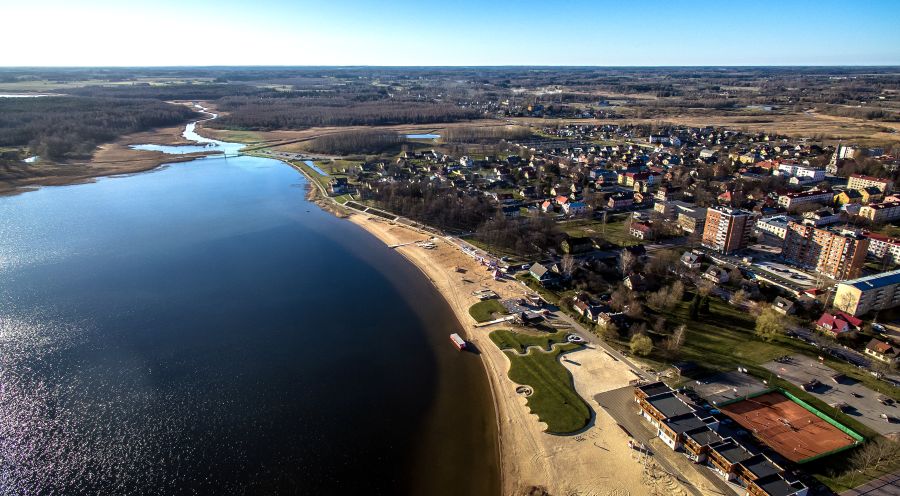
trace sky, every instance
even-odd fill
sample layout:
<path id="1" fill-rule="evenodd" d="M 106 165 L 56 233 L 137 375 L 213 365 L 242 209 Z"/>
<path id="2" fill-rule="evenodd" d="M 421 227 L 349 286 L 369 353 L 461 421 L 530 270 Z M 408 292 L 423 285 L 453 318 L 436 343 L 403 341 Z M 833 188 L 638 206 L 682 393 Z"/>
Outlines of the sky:
<path id="1" fill-rule="evenodd" d="M 369 0 L 155 0 L 0 0 L 0 66 L 156 66 L 225 65 L 390 65 L 394 66 L 513 65 L 615 66 L 776 65 L 900 65 L 900 0 L 760 0 L 756 1 L 558 0 L 455 0 L 451 1 Z"/>

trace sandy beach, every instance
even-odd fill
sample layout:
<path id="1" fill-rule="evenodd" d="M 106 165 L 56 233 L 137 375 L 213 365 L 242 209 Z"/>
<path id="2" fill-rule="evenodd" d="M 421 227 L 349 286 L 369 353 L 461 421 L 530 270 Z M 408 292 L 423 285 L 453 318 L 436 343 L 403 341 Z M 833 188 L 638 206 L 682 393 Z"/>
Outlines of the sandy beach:
<path id="1" fill-rule="evenodd" d="M 492 289 L 503 298 L 522 296 L 525 287 L 513 280 L 495 281 L 484 268 L 448 240 L 435 238 L 436 248 L 428 250 L 412 244 L 395 249 L 423 272 L 449 303 L 469 339 L 480 350 L 494 396 L 498 418 L 503 495 L 547 494 L 558 495 L 670 495 L 687 494 L 677 481 L 667 474 L 647 473 L 637 459 L 636 453 L 627 447 L 627 437 L 608 414 L 591 399 L 595 394 L 627 385 L 634 376 L 624 363 L 616 362 L 600 350 L 589 347 L 566 355 L 579 366 L 563 362 L 573 375 L 575 387 L 595 413 L 595 419 L 583 432 L 565 437 L 544 433 L 545 425 L 529 412 L 524 397 L 515 393 L 515 385 L 507 376 L 509 361 L 487 336 L 494 329 L 515 327 L 508 323 L 476 329 L 467 309 L 478 300 L 471 293 L 478 289 Z M 378 237 L 386 246 L 426 239 L 431 235 L 410 227 L 375 217 L 353 213 L 347 219 Z M 456 267 L 464 269 L 464 273 L 457 272 Z"/>

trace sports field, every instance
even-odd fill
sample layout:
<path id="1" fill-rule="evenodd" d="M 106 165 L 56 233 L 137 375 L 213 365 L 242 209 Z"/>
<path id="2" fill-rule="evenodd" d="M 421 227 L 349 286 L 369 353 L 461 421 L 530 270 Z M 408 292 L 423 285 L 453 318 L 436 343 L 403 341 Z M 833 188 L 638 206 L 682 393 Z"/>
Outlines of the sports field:
<path id="1" fill-rule="evenodd" d="M 857 440 L 780 392 L 774 391 L 723 406 L 719 409 L 751 433 L 758 439 L 789 460 L 800 463 L 821 455 L 853 445 Z"/>

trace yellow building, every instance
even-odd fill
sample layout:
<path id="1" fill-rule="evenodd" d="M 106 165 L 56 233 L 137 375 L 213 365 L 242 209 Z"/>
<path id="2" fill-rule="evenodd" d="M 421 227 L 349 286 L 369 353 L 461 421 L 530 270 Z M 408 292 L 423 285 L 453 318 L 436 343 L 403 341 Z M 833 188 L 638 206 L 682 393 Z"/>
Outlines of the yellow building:
<path id="1" fill-rule="evenodd" d="M 900 305 L 900 269 L 889 272 L 883 273 L 843 282 L 837 285 L 833 306 L 838 309 L 855 316 L 859 316 L 870 312 L 888 309 Z"/>

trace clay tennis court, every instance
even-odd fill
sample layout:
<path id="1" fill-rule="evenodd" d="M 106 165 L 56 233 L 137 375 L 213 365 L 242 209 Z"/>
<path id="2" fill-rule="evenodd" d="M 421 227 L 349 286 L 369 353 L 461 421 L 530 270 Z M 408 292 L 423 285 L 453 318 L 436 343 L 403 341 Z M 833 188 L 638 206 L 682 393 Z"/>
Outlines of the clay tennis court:
<path id="1" fill-rule="evenodd" d="M 828 452 L 852 445 L 856 442 L 854 438 L 830 424 L 780 392 L 771 392 L 723 406 L 720 410 L 781 455 L 794 462 L 800 462 Z"/>

